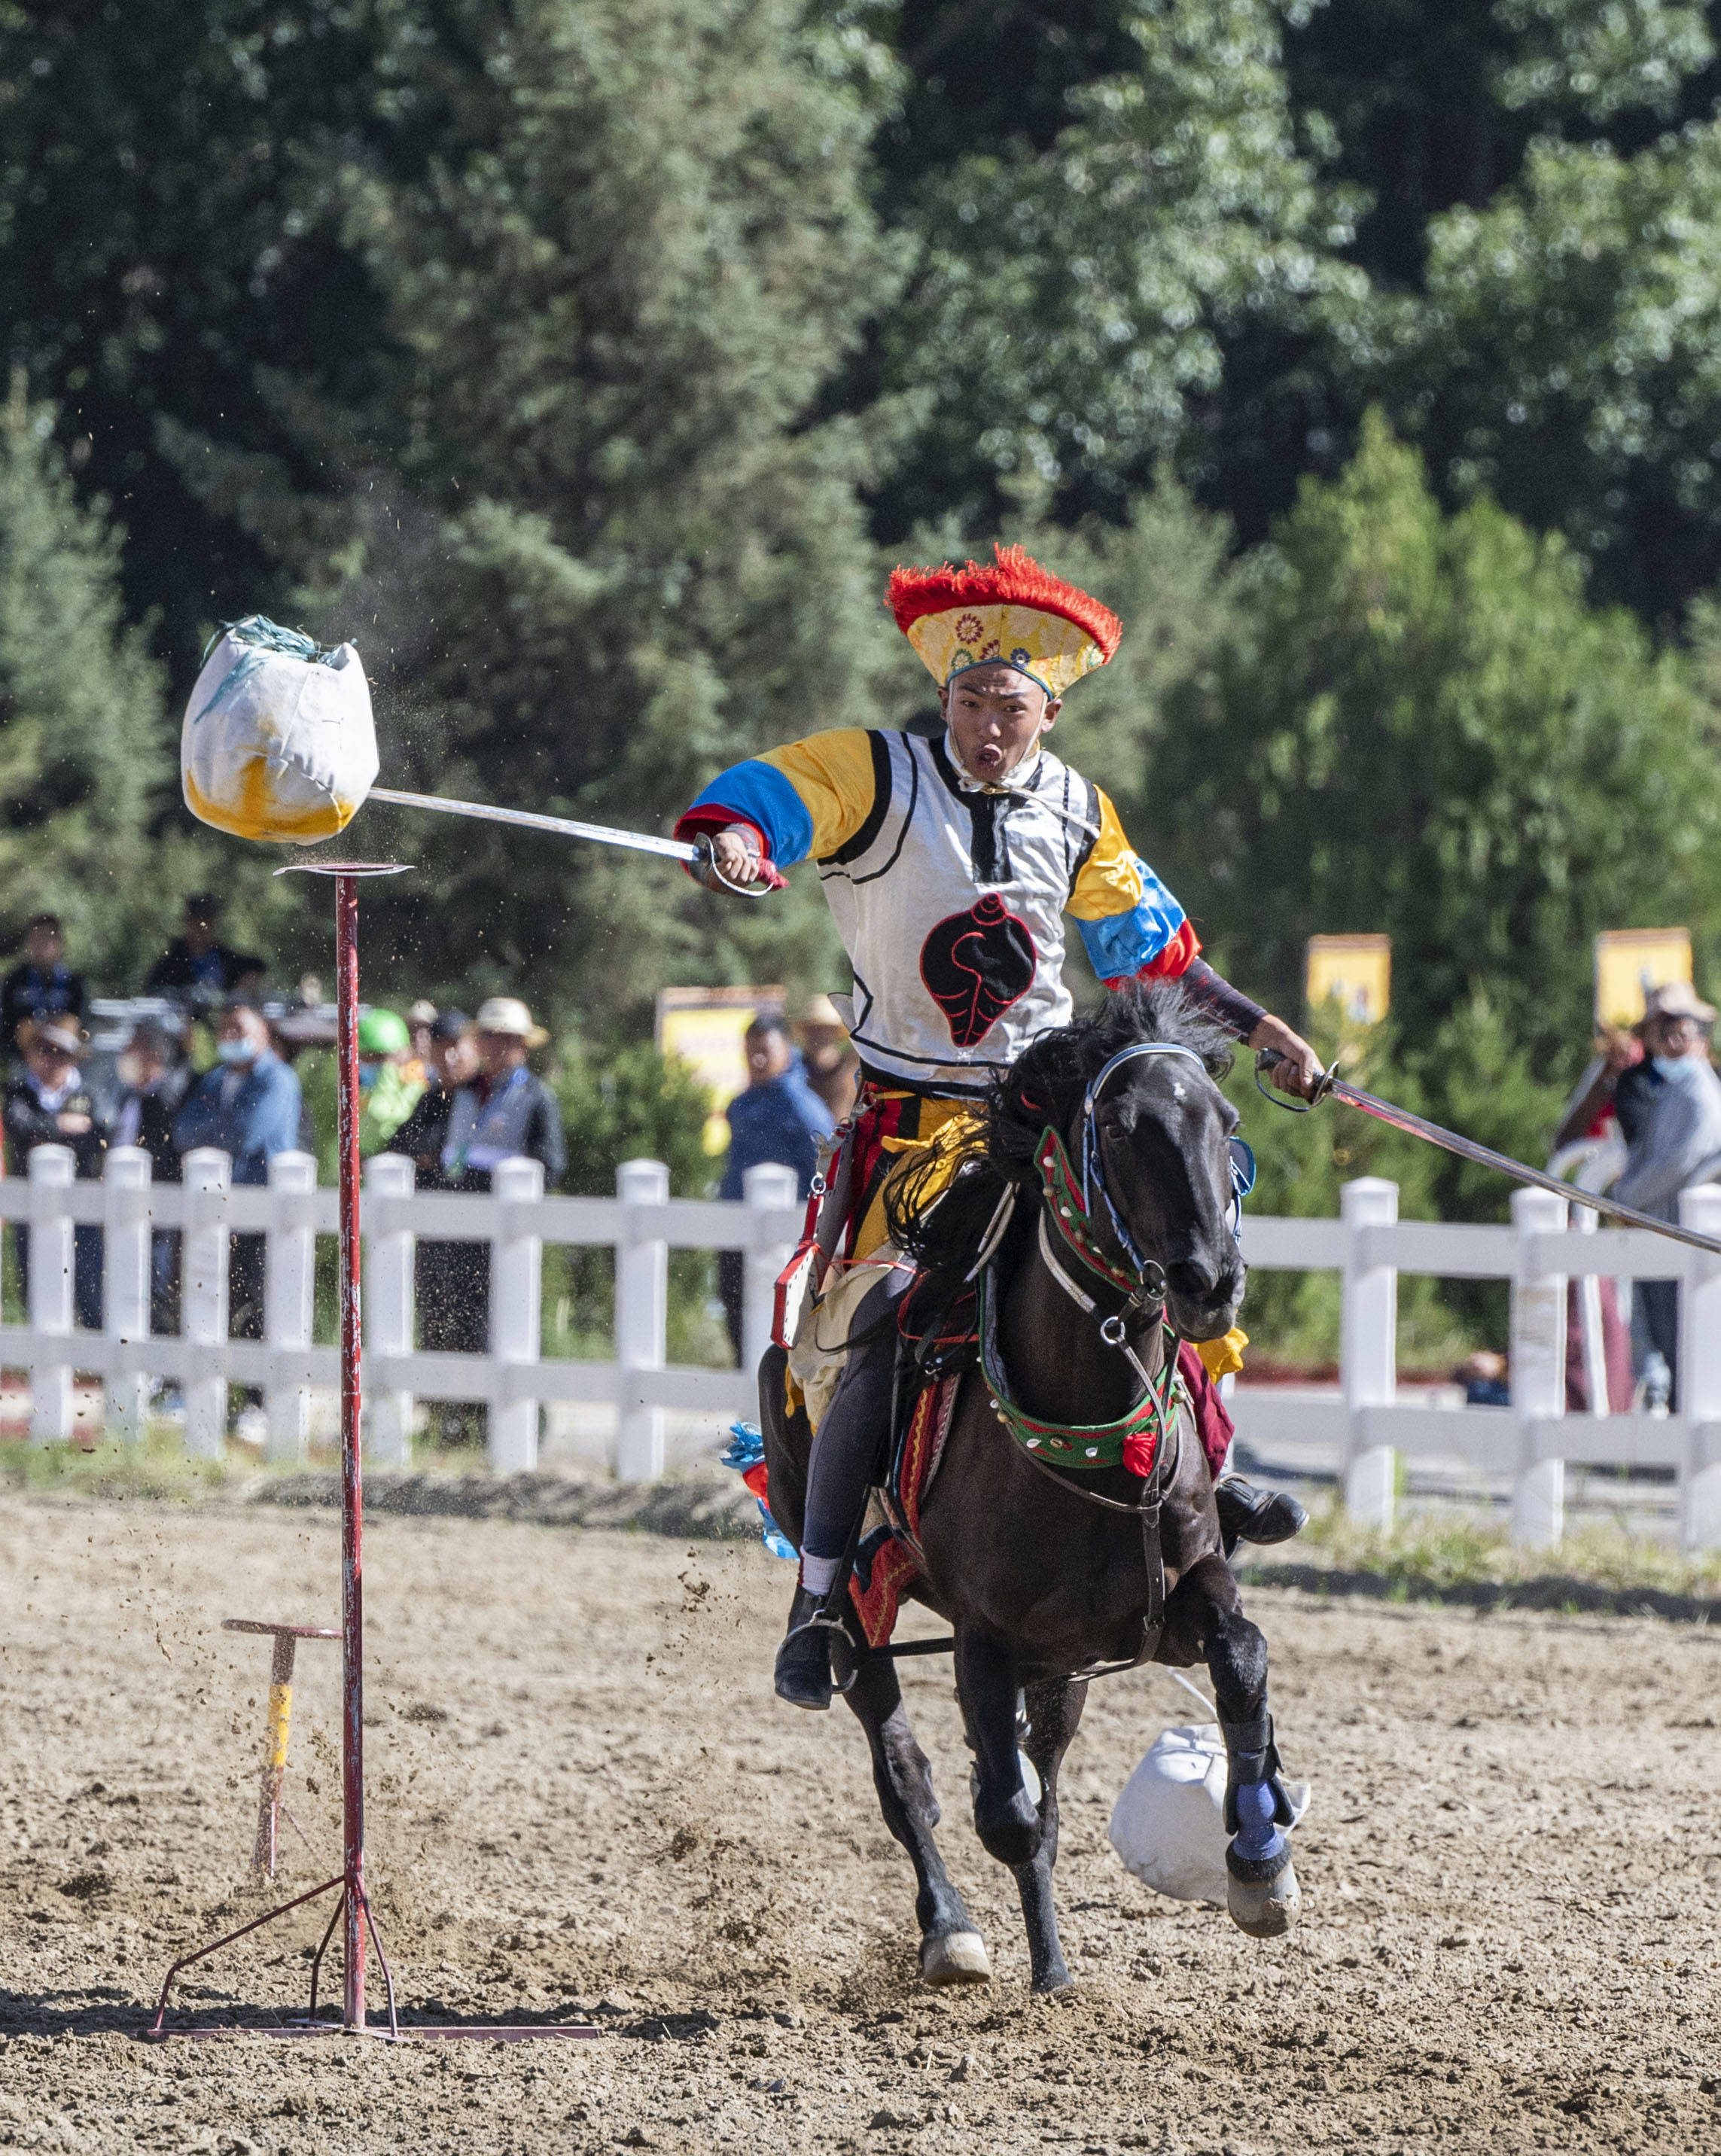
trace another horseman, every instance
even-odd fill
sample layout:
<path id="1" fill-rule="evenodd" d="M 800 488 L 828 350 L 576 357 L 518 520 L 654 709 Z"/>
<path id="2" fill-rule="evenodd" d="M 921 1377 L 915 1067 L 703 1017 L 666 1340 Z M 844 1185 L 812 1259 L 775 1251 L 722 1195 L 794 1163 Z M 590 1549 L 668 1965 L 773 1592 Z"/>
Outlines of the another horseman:
<path id="1" fill-rule="evenodd" d="M 855 974 L 849 1021 L 863 1080 L 841 1174 L 847 1213 L 835 1286 L 821 1299 L 814 1352 L 791 1354 L 814 1427 L 799 1578 L 774 1675 L 778 1697 L 805 1707 L 830 1705 L 830 1631 L 821 1607 L 837 1582 L 891 1413 L 897 1329 L 887 1319 L 912 1277 L 886 1239 L 882 1190 L 891 1176 L 954 1164 L 982 1097 L 1037 1034 L 1072 1016 L 1063 976 L 1066 913 L 1074 918 L 1094 970 L 1107 985 L 1175 979 L 1236 1039 L 1272 1053 L 1280 1089 L 1307 1095 L 1321 1070 L 1312 1047 L 1208 967 L 1184 910 L 1129 844 L 1110 798 L 1044 747 L 1070 685 L 1114 655 L 1122 625 L 1101 603 L 1046 572 L 1019 547 L 994 548 L 994 564 L 895 572 L 887 594 L 896 619 L 937 681 L 946 732 L 932 742 L 887 729 L 826 731 L 730 767 L 706 788 L 677 825 L 677 836 L 709 838 L 717 871 L 732 883 L 780 885 L 791 864 L 814 858 Z M 1216 1490 L 1225 1540 L 1280 1541 L 1302 1524 L 1301 1509 L 1231 1478 Z M 1202 1348 L 1213 1374 L 1239 1366 L 1236 1336 Z"/>

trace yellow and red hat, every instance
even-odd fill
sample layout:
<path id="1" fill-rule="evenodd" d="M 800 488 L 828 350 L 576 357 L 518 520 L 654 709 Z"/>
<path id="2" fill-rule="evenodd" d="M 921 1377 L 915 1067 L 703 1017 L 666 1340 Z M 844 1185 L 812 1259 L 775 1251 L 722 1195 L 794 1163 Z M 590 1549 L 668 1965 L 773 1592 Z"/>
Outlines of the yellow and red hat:
<path id="1" fill-rule="evenodd" d="M 1013 666 L 1056 698 L 1083 675 L 1112 658 L 1123 633 L 1120 620 L 1098 600 L 1049 573 L 1019 546 L 994 545 L 994 564 L 927 568 L 896 567 L 891 578 L 886 597 L 896 620 L 941 688 L 969 668 L 997 663 Z"/>

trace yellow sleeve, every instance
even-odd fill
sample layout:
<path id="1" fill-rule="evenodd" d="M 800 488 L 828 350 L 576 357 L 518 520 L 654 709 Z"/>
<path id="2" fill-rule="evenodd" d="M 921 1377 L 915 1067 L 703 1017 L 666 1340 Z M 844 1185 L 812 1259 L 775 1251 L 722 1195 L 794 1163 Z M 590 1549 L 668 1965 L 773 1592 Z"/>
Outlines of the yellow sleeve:
<path id="1" fill-rule="evenodd" d="M 1100 806 L 1100 834 L 1076 877 L 1066 911 L 1079 920 L 1102 920 L 1133 911 L 1144 896 L 1141 865 L 1123 830 L 1113 803 L 1102 790 L 1096 788 Z"/>
<path id="2" fill-rule="evenodd" d="M 777 771 L 791 784 L 813 826 L 803 853 L 817 860 L 832 853 L 855 834 L 871 813 L 876 795 L 875 759 L 871 735 L 862 729 L 833 729 L 764 752 L 756 761 Z"/>

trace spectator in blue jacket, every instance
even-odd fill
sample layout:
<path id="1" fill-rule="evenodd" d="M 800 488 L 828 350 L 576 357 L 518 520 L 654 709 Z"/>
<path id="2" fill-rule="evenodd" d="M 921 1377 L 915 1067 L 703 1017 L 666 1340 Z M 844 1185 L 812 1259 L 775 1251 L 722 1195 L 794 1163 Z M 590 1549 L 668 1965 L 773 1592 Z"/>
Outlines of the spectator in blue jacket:
<path id="1" fill-rule="evenodd" d="M 795 1170 L 799 1195 L 806 1197 L 816 1165 L 819 1144 L 835 1127 L 830 1111 L 810 1086 L 800 1051 L 794 1045 L 784 1019 L 780 1013 L 761 1012 L 744 1036 L 749 1082 L 727 1109 L 732 1142 L 719 1194 L 728 1200 L 742 1199 L 746 1170 L 764 1163 L 783 1163 Z M 719 1292 L 737 1363 L 741 1361 L 743 1254 L 732 1250 L 718 1253 Z"/>
<path id="2" fill-rule="evenodd" d="M 234 997 L 223 1007 L 217 1040 L 218 1065 L 203 1076 L 172 1124 L 173 1142 L 182 1153 L 211 1146 L 229 1153 L 232 1163 L 231 1180 L 235 1186 L 266 1184 L 269 1162 L 276 1153 L 299 1149 L 302 1093 L 297 1076 L 274 1051 L 266 1020 L 254 1004 Z M 262 1338 L 265 1239 L 259 1234 L 236 1234 L 231 1238 L 229 1332 L 234 1337 Z"/>

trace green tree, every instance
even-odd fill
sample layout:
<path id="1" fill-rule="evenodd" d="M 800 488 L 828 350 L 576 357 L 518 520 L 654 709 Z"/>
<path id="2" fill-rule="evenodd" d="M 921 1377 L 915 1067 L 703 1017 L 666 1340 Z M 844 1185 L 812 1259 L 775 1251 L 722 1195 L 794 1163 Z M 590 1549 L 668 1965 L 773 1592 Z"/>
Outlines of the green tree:
<path id="1" fill-rule="evenodd" d="M 1035 96 L 1015 112 L 994 45 L 1021 43 L 1023 9 L 1004 9 L 988 24 L 972 8 L 947 8 L 948 33 L 929 25 L 921 59 L 970 124 L 944 131 L 952 152 L 913 180 L 897 213 L 919 244 L 913 281 L 881 331 L 883 381 L 914 416 L 889 485 L 889 516 L 930 517 L 953 504 L 976 523 L 996 518 L 1009 501 L 1116 509 L 1168 451 L 1195 449 L 1196 415 L 1223 400 L 1225 339 L 1250 322 L 1315 328 L 1365 300 L 1366 279 L 1340 260 L 1359 203 L 1322 182 L 1289 105 L 1282 62 L 1280 10 L 1269 0 L 1123 0 L 1110 8 L 1077 11 L 1088 36 L 1071 39 L 1036 16 L 1038 39 L 1056 47 Z M 991 79 L 993 96 L 957 96 L 950 80 L 958 71 Z M 1073 80 L 1072 54 L 1111 70 Z"/>
<path id="2" fill-rule="evenodd" d="M 63 916 L 74 961 L 100 974 L 137 955 L 152 897 L 146 829 L 163 757 L 162 682 L 141 629 L 126 625 L 118 587 L 121 534 L 107 522 L 100 501 L 80 509 L 53 434 L 52 410 L 28 404 L 18 376 L 0 418 L 0 932 L 13 947 L 32 912 L 53 909 Z"/>
<path id="3" fill-rule="evenodd" d="M 1586 605 L 1581 564 L 1558 537 L 1537 538 L 1484 496 L 1448 517 L 1431 495 L 1419 459 L 1371 417 L 1354 462 L 1337 484 L 1307 481 L 1256 571 L 1251 624 L 1159 738 L 1150 783 L 1169 833 L 1162 869 L 1242 977 L 1295 1009 L 1304 940 L 1311 932 L 1385 931 L 1394 937 L 1395 1021 L 1438 1111 L 1460 1082 L 1449 1027 L 1502 1028 L 1543 1083 L 1569 1071 L 1588 1039 L 1591 938 L 1602 927 L 1688 920 L 1713 955 L 1721 919 L 1715 868 L 1721 803 L 1705 708 L 1677 658 L 1657 653 L 1631 616 Z"/>
<path id="4" fill-rule="evenodd" d="M 327 635 L 356 634 L 373 679 L 388 773 L 398 781 L 660 828 L 721 764 L 795 732 L 869 717 L 868 673 L 888 644 L 855 493 L 867 449 L 854 423 L 821 417 L 820 392 L 893 281 L 860 185 L 871 120 L 846 46 L 787 0 L 451 2 L 403 28 L 387 60 L 397 97 L 448 110 L 446 138 L 417 177 L 357 159 L 327 173 L 347 205 L 345 238 L 383 295 L 413 437 L 390 467 L 349 462 L 311 516 L 285 463 L 184 435 L 178 453 L 203 489 L 300 572 L 311 619 Z M 812 892 L 756 916 L 717 905 L 665 865 L 459 825 L 436 829 L 370 809 L 366 838 L 421 865 L 419 875 L 370 902 L 372 942 L 408 972 L 479 991 L 515 975 L 565 1019 L 639 1024 L 659 983 L 763 963 L 793 982 L 831 985 L 832 947 Z"/>

